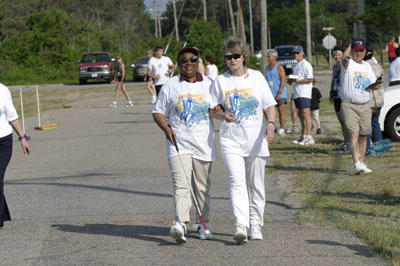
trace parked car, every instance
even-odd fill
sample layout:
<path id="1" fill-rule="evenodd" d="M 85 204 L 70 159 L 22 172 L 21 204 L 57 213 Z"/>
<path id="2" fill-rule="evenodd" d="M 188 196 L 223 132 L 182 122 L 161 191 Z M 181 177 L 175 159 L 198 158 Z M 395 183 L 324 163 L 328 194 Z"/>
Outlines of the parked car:
<path id="1" fill-rule="evenodd" d="M 136 81 L 143 81 L 147 75 L 148 66 L 149 58 L 147 57 L 142 57 L 137 60 L 136 64 L 132 64 L 131 66 L 133 69 L 133 80 Z"/>
<path id="2" fill-rule="evenodd" d="M 297 62 L 294 57 L 292 52 L 295 45 L 285 45 L 283 46 L 276 46 L 274 49 L 277 51 L 278 55 L 277 60 L 284 68 L 287 76 L 293 73 L 293 68 L 297 63 Z"/>
<path id="3" fill-rule="evenodd" d="M 400 141 L 400 85 L 394 85 L 396 86 L 391 86 L 384 89 L 384 105 L 381 110 L 379 121 L 381 129 L 386 135 L 394 141 Z"/>
<path id="4" fill-rule="evenodd" d="M 86 84 L 88 80 L 93 79 L 99 80 L 101 79 L 105 80 L 110 83 L 114 78 L 114 67 L 113 62 L 115 59 L 110 57 L 110 54 L 107 52 L 89 52 L 83 54 L 81 60 L 77 60 L 77 63 L 79 63 L 79 84 Z"/>

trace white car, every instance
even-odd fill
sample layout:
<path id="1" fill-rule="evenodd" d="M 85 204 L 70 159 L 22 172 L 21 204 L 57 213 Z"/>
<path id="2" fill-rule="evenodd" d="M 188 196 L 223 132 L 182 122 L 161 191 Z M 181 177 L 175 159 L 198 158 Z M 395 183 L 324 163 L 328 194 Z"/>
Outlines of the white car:
<path id="1" fill-rule="evenodd" d="M 379 121 L 381 129 L 386 135 L 394 141 L 400 141 L 400 85 L 391 86 L 384 89 L 384 105 L 381 110 Z"/>

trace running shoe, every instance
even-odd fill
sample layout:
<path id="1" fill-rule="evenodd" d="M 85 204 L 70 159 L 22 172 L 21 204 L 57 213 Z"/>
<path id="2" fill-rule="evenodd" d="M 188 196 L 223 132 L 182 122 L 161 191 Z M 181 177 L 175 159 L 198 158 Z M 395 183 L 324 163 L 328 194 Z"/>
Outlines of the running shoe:
<path id="1" fill-rule="evenodd" d="M 346 142 L 340 146 L 339 149 L 341 151 L 349 151 L 350 150 L 349 143 Z"/>
<path id="2" fill-rule="evenodd" d="M 277 134 L 280 136 L 285 136 L 285 129 L 282 128 L 278 130 Z"/>
<path id="3" fill-rule="evenodd" d="M 354 170 L 356 175 L 361 174 L 367 174 L 372 172 L 372 170 L 367 167 L 363 162 L 358 162 L 354 164 Z"/>
<path id="4" fill-rule="evenodd" d="M 233 239 L 239 244 L 247 243 L 247 228 L 243 225 L 240 224 L 236 226 L 236 231 L 234 235 Z"/>
<path id="5" fill-rule="evenodd" d="M 303 141 L 304 137 L 303 135 L 301 136 L 296 140 L 291 143 L 295 144 L 298 144 Z"/>
<path id="6" fill-rule="evenodd" d="M 258 224 L 252 224 L 250 228 L 250 240 L 263 240 L 263 236 L 261 232 L 261 226 Z"/>
<path id="7" fill-rule="evenodd" d="M 317 135 L 322 133 L 321 127 L 320 129 L 319 127 L 316 131 L 316 133 Z"/>
<path id="8" fill-rule="evenodd" d="M 312 136 L 305 136 L 302 141 L 301 141 L 297 144 L 302 145 L 310 145 L 315 144 L 315 142 Z"/>
<path id="9" fill-rule="evenodd" d="M 134 104 L 130 101 L 124 105 L 126 106 L 124 107 L 132 107 L 133 105 Z"/>
<path id="10" fill-rule="evenodd" d="M 186 232 L 186 224 L 177 222 L 178 221 L 174 221 L 173 224 L 170 229 L 170 236 L 175 239 L 176 242 L 180 244 L 188 242 L 187 241 L 185 236 Z"/>
<path id="11" fill-rule="evenodd" d="M 110 104 L 108 104 L 109 107 L 116 108 L 117 107 L 117 103 L 115 101 Z"/>

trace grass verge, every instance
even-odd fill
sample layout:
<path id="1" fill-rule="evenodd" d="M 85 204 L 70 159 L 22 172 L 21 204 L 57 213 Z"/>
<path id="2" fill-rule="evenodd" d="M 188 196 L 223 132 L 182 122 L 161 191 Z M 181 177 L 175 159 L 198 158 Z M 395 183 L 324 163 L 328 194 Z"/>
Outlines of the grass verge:
<path id="1" fill-rule="evenodd" d="M 311 146 L 301 146 L 290 143 L 299 136 L 289 135 L 282 137 L 276 136 L 274 141 L 270 146 L 271 155 L 274 165 L 268 170 L 291 179 L 292 187 L 292 192 L 296 193 L 301 202 L 302 208 L 297 214 L 300 223 L 312 222 L 322 225 L 334 225 L 342 229 L 351 231 L 363 239 L 369 244 L 391 265 L 400 265 L 400 182 L 398 166 L 400 162 L 400 143 L 393 143 L 392 149 L 382 156 L 366 157 L 366 163 L 373 172 L 367 175 L 355 175 L 353 171 L 353 165 L 350 153 L 337 151 L 341 143 L 340 127 L 333 111 L 333 107 L 326 99 L 321 102 L 320 116 L 323 134 L 316 137 L 316 144 Z M 288 109 L 286 114 L 290 114 Z"/>

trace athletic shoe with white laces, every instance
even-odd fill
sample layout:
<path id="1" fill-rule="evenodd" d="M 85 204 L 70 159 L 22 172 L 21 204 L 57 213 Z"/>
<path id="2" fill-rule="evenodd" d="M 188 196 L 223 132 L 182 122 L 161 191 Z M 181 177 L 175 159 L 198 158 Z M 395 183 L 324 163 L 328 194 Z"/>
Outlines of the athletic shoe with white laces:
<path id="1" fill-rule="evenodd" d="M 285 129 L 282 128 L 278 130 L 277 134 L 280 136 L 285 136 Z"/>
<path id="2" fill-rule="evenodd" d="M 304 136 L 302 136 L 304 135 L 300 136 L 297 140 L 293 141 L 293 144 L 298 144 L 304 140 Z"/>
<path id="3" fill-rule="evenodd" d="M 305 136 L 302 141 L 301 141 L 297 144 L 302 145 L 310 145 L 315 144 L 315 142 L 312 136 Z"/>
<path id="4" fill-rule="evenodd" d="M 252 224 L 250 227 L 250 240 L 263 240 L 263 236 L 261 232 L 261 226 L 258 224 Z"/>
<path id="5" fill-rule="evenodd" d="M 239 244 L 247 243 L 247 228 L 243 225 L 240 224 L 236 226 L 236 231 L 234 235 L 233 239 Z"/>
<path id="6" fill-rule="evenodd" d="M 176 242 L 180 244 L 188 242 L 186 240 L 185 233 L 186 235 L 186 224 L 177 222 L 178 221 L 174 221 L 173 224 L 170 229 L 170 236 L 175 239 Z"/>
<path id="7" fill-rule="evenodd" d="M 116 108 L 117 107 L 117 103 L 114 101 L 110 104 L 108 104 L 109 107 Z"/>
<path id="8" fill-rule="evenodd" d="M 367 174 L 372 172 L 372 170 L 367 167 L 363 162 L 358 162 L 354 164 L 354 170 L 356 175 L 361 174 Z"/>
<path id="9" fill-rule="evenodd" d="M 124 105 L 126 106 L 124 107 L 132 107 L 133 105 L 134 104 L 130 101 Z"/>
<path id="10" fill-rule="evenodd" d="M 207 230 L 208 230 L 208 234 L 206 234 L 205 229 L 203 225 L 204 224 L 199 224 L 198 227 L 197 232 L 198 230 L 198 235 L 199 239 L 204 240 L 211 240 L 213 237 L 211 231 L 210 233 L 210 228 L 208 224 L 206 224 Z"/>

